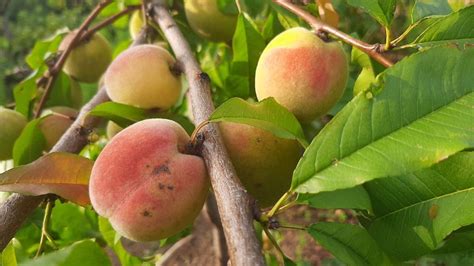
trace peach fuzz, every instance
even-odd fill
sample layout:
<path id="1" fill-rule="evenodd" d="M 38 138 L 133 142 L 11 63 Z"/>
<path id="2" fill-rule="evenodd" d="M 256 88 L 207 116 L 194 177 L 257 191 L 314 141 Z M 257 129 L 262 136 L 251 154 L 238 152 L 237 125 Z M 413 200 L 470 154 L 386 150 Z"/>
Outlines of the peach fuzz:
<path id="1" fill-rule="evenodd" d="M 105 84 L 108 95 L 115 102 L 131 105 L 142 108 L 157 108 L 165 110 L 173 106 L 177 101 L 181 93 L 181 83 L 179 75 L 171 71 L 176 62 L 169 52 L 162 48 L 154 45 L 142 45 L 128 49 L 118 56 L 111 64 L 107 70 L 105 76 Z"/>
<path id="2" fill-rule="evenodd" d="M 276 36 L 264 50 L 257 64 L 255 81 L 256 95 L 259 100 L 270 97 L 274 97 L 276 101 L 287 108 L 301 121 L 308 122 L 328 112 L 342 96 L 348 79 L 348 61 L 341 45 L 336 42 L 326 43 L 309 30 L 299 27 L 287 30 Z"/>
<path id="3" fill-rule="evenodd" d="M 134 124 L 122 130 L 110 141 L 100 154 L 96 161 L 92 170 L 89 189 L 92 204 L 97 213 L 109 219 L 114 229 L 122 235 L 132 240 L 139 241 L 151 241 L 165 238 L 173 235 L 190 225 L 200 212 L 206 199 L 210 184 L 203 158 L 183 153 L 186 145 L 190 142 L 189 136 L 181 126 L 174 121 L 163 119 L 148 119 Z"/>
<path id="4" fill-rule="evenodd" d="M 261 207 L 267 207 L 273 204 L 289 189 L 293 171 L 303 152 L 302 148 L 296 140 L 283 139 L 275 136 L 271 132 L 248 125 L 229 122 L 221 122 L 219 125 L 225 145 L 236 170 L 237 174 L 244 186 L 258 201 Z"/>

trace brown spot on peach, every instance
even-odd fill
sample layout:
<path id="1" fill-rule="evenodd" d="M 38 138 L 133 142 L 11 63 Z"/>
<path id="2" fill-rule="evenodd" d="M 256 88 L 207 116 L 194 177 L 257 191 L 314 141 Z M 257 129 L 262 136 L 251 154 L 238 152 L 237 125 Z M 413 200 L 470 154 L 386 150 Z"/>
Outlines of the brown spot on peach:
<path id="1" fill-rule="evenodd" d="M 162 173 L 169 174 L 171 173 L 169 168 L 167 164 L 163 164 L 163 165 L 158 166 L 153 169 L 152 174 L 155 175 L 160 175 Z"/>

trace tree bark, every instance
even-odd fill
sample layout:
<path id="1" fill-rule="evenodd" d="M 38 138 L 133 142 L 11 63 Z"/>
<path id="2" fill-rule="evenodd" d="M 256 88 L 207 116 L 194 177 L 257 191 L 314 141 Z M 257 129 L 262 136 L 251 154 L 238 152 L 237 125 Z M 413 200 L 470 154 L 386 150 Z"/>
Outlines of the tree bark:
<path id="1" fill-rule="evenodd" d="M 202 154 L 206 164 L 210 177 L 225 235 L 231 262 L 233 266 L 264 265 L 260 244 L 257 239 L 253 224 L 253 201 L 240 183 L 222 141 L 222 139 L 216 124 L 210 124 L 201 131 L 205 137 Z M 210 77 L 202 71 L 189 46 L 169 12 L 165 0 L 153 0 L 154 21 L 158 23 L 174 52 L 179 66 L 183 71 L 187 79 L 189 86 L 188 96 L 190 97 L 194 119 L 196 125 L 208 120 L 214 109 L 210 89 Z"/>

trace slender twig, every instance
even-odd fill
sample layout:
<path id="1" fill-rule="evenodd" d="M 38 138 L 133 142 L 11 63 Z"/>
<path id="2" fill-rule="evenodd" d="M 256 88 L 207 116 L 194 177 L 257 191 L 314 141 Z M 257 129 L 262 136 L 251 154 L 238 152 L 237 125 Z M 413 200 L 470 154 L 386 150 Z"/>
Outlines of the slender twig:
<path id="1" fill-rule="evenodd" d="M 323 32 L 331 34 L 337 37 L 343 41 L 353 46 L 358 48 L 380 63 L 386 67 L 389 67 L 393 65 L 391 61 L 383 56 L 380 52 L 383 48 L 381 45 L 377 44 L 374 45 L 368 44 L 360 40 L 354 38 L 346 33 L 342 32 L 337 29 L 326 24 L 321 21 L 313 16 L 309 13 L 296 5 L 287 0 L 272 0 L 277 4 L 287 9 L 302 18 L 317 32 Z"/>
<path id="2" fill-rule="evenodd" d="M 95 25 L 90 29 L 85 31 L 81 36 L 79 42 L 80 43 L 89 38 L 95 33 L 101 29 L 113 23 L 120 18 L 132 12 L 141 8 L 141 5 L 129 5 L 119 12 L 111 16 L 106 19 Z"/>
<path id="3" fill-rule="evenodd" d="M 211 123 L 202 130 L 205 137 L 202 149 L 202 155 L 206 164 L 217 203 L 220 217 L 222 222 L 230 257 L 231 264 L 235 266 L 248 265 L 265 265 L 261 251 L 261 247 L 256 235 L 253 225 L 253 201 L 247 192 L 240 183 L 225 147 L 217 125 Z M 189 86 L 189 94 L 195 124 L 197 125 L 209 119 L 214 110 L 211 94 L 209 76 L 202 71 L 189 45 L 169 12 L 166 0 L 152 0 L 152 5 L 155 22 L 159 25 L 170 45 L 187 79 Z"/>
<path id="4" fill-rule="evenodd" d="M 44 93 L 41 98 L 38 105 L 33 118 L 38 118 L 41 114 L 44 105 L 49 95 L 55 81 L 67 58 L 73 48 L 80 39 L 80 37 L 84 31 L 88 28 L 91 23 L 106 6 L 112 3 L 112 0 L 103 0 L 97 5 L 89 15 L 83 22 L 79 28 L 77 32 L 65 49 L 61 54 L 59 58 L 56 62 L 53 67 L 49 68 L 45 74 L 38 82 L 40 86 L 46 82 Z"/>
<path id="5" fill-rule="evenodd" d="M 38 257 L 42 252 L 47 238 L 48 232 L 47 234 L 48 228 L 48 227 L 52 211 L 53 204 L 51 199 L 48 199 L 46 205 L 43 221 L 41 232 L 41 236 L 39 246 L 36 254 L 35 257 Z"/>

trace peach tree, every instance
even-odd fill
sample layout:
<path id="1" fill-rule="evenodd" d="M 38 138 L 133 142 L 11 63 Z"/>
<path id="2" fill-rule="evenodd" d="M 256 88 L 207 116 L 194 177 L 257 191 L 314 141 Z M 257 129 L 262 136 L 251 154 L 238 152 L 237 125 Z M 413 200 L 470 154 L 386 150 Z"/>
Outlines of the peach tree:
<path id="1" fill-rule="evenodd" d="M 186 262 L 190 265 L 300 265 L 324 263 L 347 265 L 378 265 L 421 264 L 470 265 L 474 263 L 474 151 L 474 5 L 468 1 L 323 0 L 307 1 L 272 0 L 100 0 L 88 12 L 78 17 L 74 28 L 61 28 L 35 43 L 25 57 L 28 75 L 12 87 L 7 84 L 0 97 L 0 246 L 2 265 L 174 265 Z M 67 1 L 58 7 L 65 9 L 75 4 Z"/>

